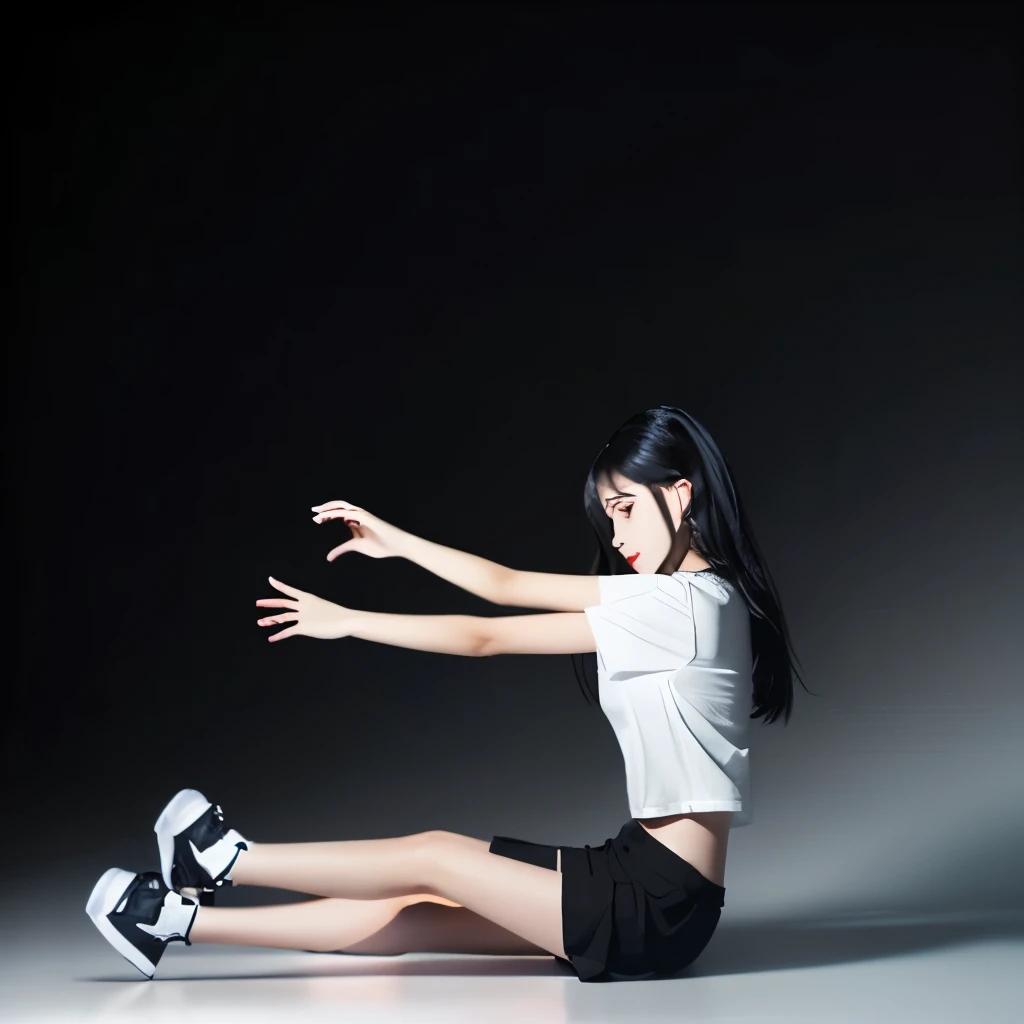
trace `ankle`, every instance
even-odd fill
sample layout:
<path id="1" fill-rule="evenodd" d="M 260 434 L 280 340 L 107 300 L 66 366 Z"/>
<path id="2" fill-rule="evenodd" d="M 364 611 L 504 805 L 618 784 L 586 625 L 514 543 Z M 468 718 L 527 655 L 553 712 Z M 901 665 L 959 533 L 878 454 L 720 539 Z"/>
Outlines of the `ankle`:
<path id="1" fill-rule="evenodd" d="M 233 887 L 247 884 L 246 879 L 246 863 L 253 848 L 256 844 L 247 839 L 245 847 L 239 847 L 234 860 L 223 880 L 226 885 Z"/>

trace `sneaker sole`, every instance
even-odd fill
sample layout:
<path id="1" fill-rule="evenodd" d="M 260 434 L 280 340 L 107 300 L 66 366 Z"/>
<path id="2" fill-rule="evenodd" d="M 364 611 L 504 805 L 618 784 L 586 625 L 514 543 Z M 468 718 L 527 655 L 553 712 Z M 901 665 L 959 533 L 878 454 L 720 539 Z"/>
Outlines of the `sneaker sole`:
<path id="1" fill-rule="evenodd" d="M 152 979 L 156 970 L 155 965 L 115 928 L 110 922 L 107 917 L 123 900 L 128 889 L 137 876 L 133 873 L 119 868 L 112 868 L 104 873 L 94 887 L 87 902 L 86 911 L 100 932 L 119 953 L 148 978 Z"/>
<path id="2" fill-rule="evenodd" d="M 157 835 L 163 881 L 169 888 L 173 888 L 171 875 L 174 853 L 174 837 L 183 831 L 207 810 L 212 804 L 200 791 L 192 789 L 183 789 L 168 804 L 158 818 L 154 826 L 154 831 Z"/>

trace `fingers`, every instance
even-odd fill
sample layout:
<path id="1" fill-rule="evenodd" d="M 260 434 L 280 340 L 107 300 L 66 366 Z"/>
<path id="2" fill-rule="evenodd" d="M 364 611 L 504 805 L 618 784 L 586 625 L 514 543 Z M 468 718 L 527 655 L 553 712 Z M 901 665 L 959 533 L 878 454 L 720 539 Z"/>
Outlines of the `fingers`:
<path id="1" fill-rule="evenodd" d="M 332 561 L 339 556 L 347 551 L 351 542 L 344 542 L 344 543 L 332 549 L 326 556 L 328 561 Z"/>
<path id="2" fill-rule="evenodd" d="M 298 621 L 299 616 L 296 614 L 286 615 L 288 614 L 281 614 L 267 617 L 257 620 L 257 624 L 261 626 L 268 626 L 289 621 Z"/>
<path id="3" fill-rule="evenodd" d="M 268 636 L 268 641 L 273 642 L 286 638 L 299 632 L 299 626 L 294 626 L 275 634 Z"/>
<path id="4" fill-rule="evenodd" d="M 268 577 L 270 584 L 279 590 L 296 598 L 299 598 L 303 596 L 309 596 L 303 592 L 295 588 L 276 580 L 272 577 Z"/>
<path id="5" fill-rule="evenodd" d="M 330 501 L 316 506 L 312 506 L 311 511 L 318 512 L 329 510 L 345 509 L 353 511 L 366 511 L 346 501 Z"/>
<path id="6" fill-rule="evenodd" d="M 337 510 L 326 510 L 313 517 L 313 521 L 318 523 L 331 520 L 342 519 L 347 523 L 353 523 L 360 524 L 366 513 L 361 510 L 345 509 L 339 509 Z"/>
<path id="7" fill-rule="evenodd" d="M 299 602 L 293 599 L 281 597 L 279 598 L 274 598 L 260 599 L 256 601 L 256 605 L 262 607 L 282 607 L 297 608 Z"/>
<path id="8" fill-rule="evenodd" d="M 295 613 L 282 613 L 262 618 L 256 621 L 258 625 L 264 627 L 290 622 L 298 623 L 299 616 L 296 611 Z M 268 636 L 268 641 L 274 641 L 282 639 L 292 635 L 299 631 L 300 627 L 296 625 L 278 633 Z M 265 603 L 269 604 L 273 603 L 272 599 L 266 602 L 257 601 L 257 604 Z"/>

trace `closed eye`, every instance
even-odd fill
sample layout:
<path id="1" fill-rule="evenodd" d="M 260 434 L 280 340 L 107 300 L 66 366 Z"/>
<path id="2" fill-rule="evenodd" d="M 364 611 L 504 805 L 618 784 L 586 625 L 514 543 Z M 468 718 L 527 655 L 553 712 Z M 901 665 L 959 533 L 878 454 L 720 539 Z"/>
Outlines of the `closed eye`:
<path id="1" fill-rule="evenodd" d="M 626 506 L 619 505 L 617 510 L 623 510 L 627 513 L 626 518 L 630 517 L 629 516 L 629 510 L 633 507 L 631 503 L 630 505 Z"/>

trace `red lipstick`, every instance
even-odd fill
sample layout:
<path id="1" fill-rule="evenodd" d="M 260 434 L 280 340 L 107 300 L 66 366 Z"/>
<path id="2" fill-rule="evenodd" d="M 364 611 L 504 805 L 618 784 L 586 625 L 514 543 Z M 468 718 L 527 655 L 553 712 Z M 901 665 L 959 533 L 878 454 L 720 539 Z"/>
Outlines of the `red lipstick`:
<path id="1" fill-rule="evenodd" d="M 639 552 L 632 555 L 627 558 L 627 562 L 632 566 L 634 562 L 639 556 Z"/>

